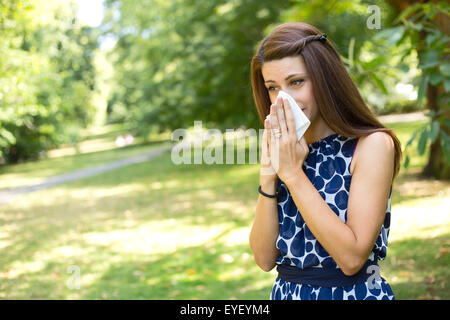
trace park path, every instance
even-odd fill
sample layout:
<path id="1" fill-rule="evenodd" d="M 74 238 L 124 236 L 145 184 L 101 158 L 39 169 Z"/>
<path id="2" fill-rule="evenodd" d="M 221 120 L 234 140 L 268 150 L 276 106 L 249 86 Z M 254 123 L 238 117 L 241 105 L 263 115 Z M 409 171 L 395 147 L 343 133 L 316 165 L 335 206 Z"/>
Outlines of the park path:
<path id="1" fill-rule="evenodd" d="M 18 187 L 4 190 L 0 190 L 0 205 L 7 203 L 21 196 L 31 192 L 46 189 L 55 186 L 92 176 L 136 163 L 144 162 L 160 154 L 173 147 L 172 144 L 146 153 L 119 160 L 93 167 L 79 170 L 51 177 L 39 184 Z M 377 117 L 384 124 L 395 122 L 407 122 L 427 119 L 423 112 L 414 112 L 414 113 L 391 115 Z"/>
<path id="2" fill-rule="evenodd" d="M 144 162 L 150 160 L 150 159 L 159 155 L 172 147 L 173 146 L 169 145 L 138 155 L 119 160 L 89 168 L 79 170 L 63 174 L 53 176 L 45 180 L 44 182 L 32 185 L 18 187 L 4 190 L 0 190 L 0 205 L 7 203 L 23 195 L 36 191 L 45 189 L 73 181 L 89 177 L 119 168 L 138 163 Z"/>
<path id="3" fill-rule="evenodd" d="M 424 113 L 424 112 L 420 111 L 418 112 L 409 113 L 403 114 L 396 114 L 380 116 L 378 118 L 379 121 L 385 124 L 396 122 L 409 122 L 428 119 L 427 118 Z"/>

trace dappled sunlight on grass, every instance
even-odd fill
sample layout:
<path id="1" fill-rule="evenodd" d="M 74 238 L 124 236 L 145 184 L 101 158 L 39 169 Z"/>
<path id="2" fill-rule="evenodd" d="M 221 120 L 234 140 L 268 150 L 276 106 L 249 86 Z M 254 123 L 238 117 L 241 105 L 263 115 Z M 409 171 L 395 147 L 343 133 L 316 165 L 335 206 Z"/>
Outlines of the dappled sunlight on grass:
<path id="1" fill-rule="evenodd" d="M 436 197 L 432 199 L 415 200 L 409 205 L 395 205 L 392 207 L 390 240 L 393 241 L 400 239 L 415 238 L 432 238 L 448 232 L 450 229 L 450 219 L 448 209 L 450 206 L 450 197 L 439 198 L 441 197 Z"/>
<path id="2" fill-rule="evenodd" d="M 97 200 L 104 198 L 109 198 L 131 194 L 146 192 L 148 189 L 148 187 L 142 184 L 138 183 L 129 183 L 127 184 L 121 184 L 113 187 L 103 188 L 93 187 L 89 187 L 71 188 L 68 195 L 71 199 L 76 200 L 86 200 L 91 198 Z"/>
<path id="3" fill-rule="evenodd" d="M 418 237 L 410 236 L 404 239 L 398 238 L 389 242 L 388 257 L 385 262 L 381 262 L 381 273 L 390 283 L 395 295 L 399 299 L 449 299 L 448 290 L 450 275 L 448 267 L 450 263 L 450 256 L 447 254 L 450 247 L 450 234 L 447 229 L 443 232 L 436 234 L 432 237 Z"/>
<path id="4" fill-rule="evenodd" d="M 80 235 L 87 245 L 98 245 L 112 247 L 118 253 L 122 252 L 124 253 L 131 252 L 141 254 L 158 254 L 166 252 L 173 252 L 183 247 L 199 245 L 212 241 L 217 237 L 231 228 L 226 225 L 202 226 L 191 225 L 172 219 L 164 221 L 160 221 L 137 226 L 135 223 L 132 228 L 113 230 L 106 232 L 93 232 Z"/>
<path id="5" fill-rule="evenodd" d="M 420 202 L 426 199 L 432 200 L 434 198 L 445 198 L 450 196 L 450 183 L 446 181 L 441 181 L 433 179 L 421 177 L 418 169 L 412 169 L 410 173 L 401 172 L 401 173 L 394 183 L 392 198 L 392 203 L 399 205 L 403 205 L 413 206 L 415 202 L 419 201 Z"/>
<path id="6" fill-rule="evenodd" d="M 165 190 L 170 189 L 177 188 L 181 187 L 180 182 L 181 181 L 174 180 L 170 180 L 168 181 L 160 181 L 154 182 L 148 185 L 147 187 L 152 190 L 156 190 L 165 189 Z"/>

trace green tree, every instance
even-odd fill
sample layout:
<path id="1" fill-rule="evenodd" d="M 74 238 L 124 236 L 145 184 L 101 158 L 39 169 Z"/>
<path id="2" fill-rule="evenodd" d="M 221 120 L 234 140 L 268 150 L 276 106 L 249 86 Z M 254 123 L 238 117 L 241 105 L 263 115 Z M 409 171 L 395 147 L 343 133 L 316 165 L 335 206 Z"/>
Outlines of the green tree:
<path id="1" fill-rule="evenodd" d="M 0 48 L 2 55 L 0 66 L 0 158 L 7 162 L 17 162 L 24 159 L 35 158 L 45 153 L 47 149 L 76 137 L 78 128 L 88 126 L 93 116 L 94 108 L 90 100 L 95 87 L 95 71 L 93 67 L 93 53 L 97 45 L 97 33 L 91 28 L 79 26 L 75 17 L 75 8 L 72 2 L 37 0 L 33 1 L 17 0 L 9 0 L 0 2 Z"/>
<path id="2" fill-rule="evenodd" d="M 229 128 L 242 125 L 260 127 L 258 116 L 252 100 L 249 71 L 250 61 L 257 43 L 264 36 L 263 32 L 266 26 L 276 21 L 280 11 L 288 6 L 288 1 L 263 1 L 259 0 L 241 1 L 183 1 L 179 0 L 161 1 L 151 1 L 109 0 L 107 4 L 108 10 L 105 20 L 105 31 L 115 35 L 119 41 L 109 57 L 114 61 L 117 87 L 116 87 L 110 101 L 111 119 L 116 112 L 122 115 L 121 121 L 132 121 L 144 134 L 152 125 L 161 130 L 192 126 L 194 120 L 202 120 L 205 126 L 213 126 L 217 128 Z"/>

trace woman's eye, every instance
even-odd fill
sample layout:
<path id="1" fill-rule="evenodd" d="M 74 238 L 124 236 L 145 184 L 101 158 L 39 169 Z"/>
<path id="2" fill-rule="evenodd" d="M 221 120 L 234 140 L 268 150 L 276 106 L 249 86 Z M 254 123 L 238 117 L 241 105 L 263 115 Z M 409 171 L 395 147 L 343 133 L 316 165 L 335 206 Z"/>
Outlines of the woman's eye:
<path id="1" fill-rule="evenodd" d="M 268 86 L 268 91 L 272 91 L 276 89 L 276 87 L 270 86 L 269 88 Z"/>
<path id="2" fill-rule="evenodd" d="M 302 79 L 296 79 L 298 80 L 293 80 L 291 83 L 294 85 L 298 85 L 302 83 L 304 80 Z"/>

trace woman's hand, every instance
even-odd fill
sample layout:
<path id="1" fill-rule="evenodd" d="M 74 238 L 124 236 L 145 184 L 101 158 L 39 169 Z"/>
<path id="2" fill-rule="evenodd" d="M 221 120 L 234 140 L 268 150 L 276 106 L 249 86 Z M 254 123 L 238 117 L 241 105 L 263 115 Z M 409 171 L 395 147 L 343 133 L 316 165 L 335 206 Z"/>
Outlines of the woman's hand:
<path id="1" fill-rule="evenodd" d="M 262 138 L 261 160 L 260 169 L 260 184 L 262 185 L 269 184 L 276 181 L 277 177 L 276 171 L 274 169 L 271 164 L 270 154 L 269 149 L 270 129 L 270 125 L 269 120 L 266 119 L 264 122 L 264 130 Z"/>
<path id="2" fill-rule="evenodd" d="M 288 100 L 280 98 L 276 99 L 275 103 L 271 105 L 270 114 L 270 131 L 271 133 L 269 141 L 270 158 L 271 164 L 277 174 L 283 182 L 285 182 L 299 173 L 302 168 L 303 163 L 309 153 L 309 149 L 304 136 L 298 142 L 296 134 L 294 118 Z"/>

